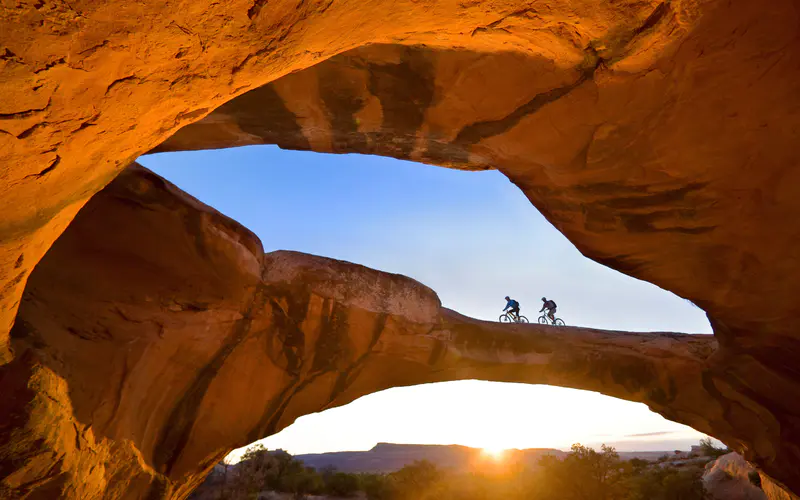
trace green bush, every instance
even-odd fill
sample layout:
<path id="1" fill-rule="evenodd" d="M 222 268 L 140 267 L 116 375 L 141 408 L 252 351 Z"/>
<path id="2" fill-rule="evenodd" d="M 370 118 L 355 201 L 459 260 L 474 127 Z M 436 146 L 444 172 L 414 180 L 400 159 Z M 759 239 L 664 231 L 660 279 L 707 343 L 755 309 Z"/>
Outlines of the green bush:
<path id="1" fill-rule="evenodd" d="M 369 500 L 389 500 L 393 498 L 391 485 L 387 476 L 383 474 L 360 474 L 360 482 L 362 490 L 366 495 Z"/>
<path id="2" fill-rule="evenodd" d="M 706 494 L 702 482 L 703 469 L 698 467 L 677 469 L 669 467 L 663 467 L 657 466 L 643 471 L 630 477 L 626 483 L 627 497 L 622 497 L 631 500 L 702 500 L 706 498 Z"/>
<path id="3" fill-rule="evenodd" d="M 757 487 L 761 489 L 762 487 L 761 481 L 761 477 L 758 471 L 753 470 L 748 473 L 748 478 L 751 483 L 752 484 Z"/>
<path id="4" fill-rule="evenodd" d="M 426 460 L 416 461 L 389 475 L 392 493 L 392 498 L 420 500 L 432 494 L 444 476 L 443 472 L 434 464 Z"/>
<path id="5" fill-rule="evenodd" d="M 458 473 L 442 469 L 427 461 L 416 461 L 391 474 L 349 474 L 330 469 L 315 471 L 281 450 L 269 452 L 262 447 L 249 448 L 240 463 L 203 487 L 217 492 L 203 497 L 230 500 L 251 500 L 264 490 L 289 493 L 299 500 L 310 494 L 322 494 L 340 498 L 353 497 L 360 491 L 370 500 L 587 500 L 702 500 L 706 498 L 701 479 L 704 468 L 690 464 L 677 468 L 664 463 L 654 463 L 639 459 L 621 460 L 614 449 L 603 445 L 599 451 L 576 443 L 563 459 L 548 454 L 540 459 L 538 468 L 532 469 L 522 462 L 508 464 L 504 467 Z M 754 472 L 749 476 L 752 483 L 760 482 L 760 476 Z"/>
<path id="6" fill-rule="evenodd" d="M 335 472 L 324 479 L 325 483 L 325 492 L 330 495 L 342 497 L 348 497 L 353 496 L 359 491 L 361 486 L 358 475 L 353 474 L 349 474 L 341 472 Z"/>
<path id="7" fill-rule="evenodd" d="M 564 459 L 560 460 L 552 456 L 545 456 L 539 462 L 541 470 L 536 498 L 565 500 L 590 498 L 600 500 L 613 500 L 621 498 L 623 490 L 623 480 L 631 467 L 624 464 L 620 459 L 614 448 L 603 445 L 600 452 L 576 443 Z"/>

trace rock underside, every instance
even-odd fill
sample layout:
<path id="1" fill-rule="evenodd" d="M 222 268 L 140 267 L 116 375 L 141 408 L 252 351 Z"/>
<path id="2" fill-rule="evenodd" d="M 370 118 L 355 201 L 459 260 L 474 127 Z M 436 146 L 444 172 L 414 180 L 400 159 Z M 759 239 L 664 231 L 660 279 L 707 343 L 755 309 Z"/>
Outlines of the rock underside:
<path id="1" fill-rule="evenodd" d="M 586 389 L 646 404 L 664 416 L 720 438 L 763 472 L 768 486 L 800 493 L 800 301 L 800 169 L 796 168 L 800 136 L 798 13 L 796 2 L 739 0 L 493 2 L 400 0 L 393 2 L 330 1 L 119 2 L 25 0 L 0 7 L 0 383 L 0 495 L 36 498 L 182 498 L 229 449 L 276 432 L 301 415 L 348 402 L 364 394 L 399 385 L 468 378 L 552 384 Z M 266 254 L 250 232 L 139 167 L 124 168 L 146 152 L 273 144 L 292 149 L 379 154 L 469 170 L 498 168 L 589 258 L 688 298 L 708 313 L 714 337 L 573 330 L 557 337 L 537 326 L 511 327 L 479 322 L 442 308 L 434 292 L 409 279 L 323 258 L 285 252 Z"/>

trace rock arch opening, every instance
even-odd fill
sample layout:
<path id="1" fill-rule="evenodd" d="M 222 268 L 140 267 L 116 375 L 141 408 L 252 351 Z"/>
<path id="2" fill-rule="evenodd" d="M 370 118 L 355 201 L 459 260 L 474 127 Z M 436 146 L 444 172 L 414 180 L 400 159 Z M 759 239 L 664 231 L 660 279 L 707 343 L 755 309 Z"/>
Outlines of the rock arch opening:
<path id="1" fill-rule="evenodd" d="M 504 304 L 502 298 L 510 288 L 535 318 L 541 294 L 564 298 L 567 314 L 572 310 L 572 325 L 623 330 L 692 331 L 694 323 L 709 328 L 702 313 L 654 286 L 626 278 L 586 260 L 557 232 L 499 172 L 461 172 L 388 159 L 355 155 L 323 155 L 259 147 L 211 152 L 180 153 L 143 157 L 140 162 L 250 227 L 259 235 L 267 251 L 287 249 L 334 257 L 409 276 L 431 286 L 449 308 L 492 321 Z M 343 436 L 361 432 L 369 416 L 358 416 L 353 409 L 349 418 L 352 428 L 339 430 Z M 471 423 L 475 435 L 498 425 L 487 420 L 480 423 L 462 415 L 461 421 Z M 491 399 L 492 391 L 480 386 L 472 397 Z M 429 404 L 419 404 L 418 409 L 439 422 Z M 624 311 L 604 304 L 626 303 Z M 641 418 L 639 408 L 631 404 L 627 408 Z M 456 383 L 450 398 L 458 398 Z M 694 314 L 694 321 L 677 321 Z M 704 435 L 693 433 L 694 444 Z M 225 164 L 225 175 L 220 175 L 219 166 Z M 591 324 L 595 317 L 606 323 Z M 533 417 L 531 424 L 544 425 Z M 571 396 L 579 391 L 563 391 Z M 517 394 L 517 399 L 532 396 Z"/>
<path id="2" fill-rule="evenodd" d="M 136 456 L 137 465 L 119 485 L 135 495 L 150 495 L 155 488 L 167 488 L 170 496 L 187 493 L 230 448 L 279 431 L 304 414 L 347 403 L 363 395 L 392 387 L 448 380 L 475 379 L 546 384 L 587 389 L 646 404 L 672 419 L 717 432 L 716 424 L 697 413 L 697 404 L 718 405 L 701 382 L 716 342 L 711 336 L 651 333 L 627 334 L 573 327 L 568 335 L 556 335 L 539 325 L 511 326 L 471 319 L 443 307 L 434 291 L 415 281 L 342 261 L 285 251 L 264 254 L 257 236 L 142 167 L 131 167 L 89 202 L 32 274 L 11 339 L 20 360 L 4 368 L 4 382 L 22 398 L 47 398 L 48 419 L 27 419 L 31 430 L 71 421 L 70 434 L 109 470 L 127 469 Z M 63 474 L 80 474 L 83 463 L 67 463 Z M 62 448 L 61 442 L 41 441 L 37 446 L 44 450 Z M 27 382 L 31 376 L 40 382 L 42 391 L 30 393 Z M 98 487 L 85 481 L 83 488 Z"/>
<path id="3" fill-rule="evenodd" d="M 622 451 L 671 452 L 676 449 L 687 450 L 705 436 L 690 428 L 667 420 L 649 411 L 645 405 L 631 403 L 590 392 L 539 385 L 511 384 L 470 380 L 391 389 L 362 397 L 348 405 L 301 417 L 295 423 L 273 436 L 256 442 L 271 450 L 282 449 L 294 455 L 316 454 L 344 451 L 367 451 L 379 443 L 418 445 L 456 445 L 495 450 L 545 448 L 567 450 L 574 442 L 599 448 L 603 443 Z M 229 463 L 238 462 L 246 447 L 232 451 L 227 458 Z"/>
<path id="4" fill-rule="evenodd" d="M 509 293 L 521 301 L 525 311 L 535 323 L 543 294 L 559 299 L 559 308 L 573 326 L 629 331 L 671 331 L 689 333 L 711 333 L 705 314 L 674 295 L 648 283 L 633 279 L 587 259 L 527 201 L 523 193 L 498 170 L 468 172 L 368 155 L 334 155 L 284 150 L 271 146 L 253 146 L 241 148 L 149 155 L 138 159 L 141 164 L 253 231 L 261 239 L 265 251 L 290 250 L 358 263 L 371 268 L 411 277 L 435 290 L 445 306 L 477 319 L 496 320 Z"/>

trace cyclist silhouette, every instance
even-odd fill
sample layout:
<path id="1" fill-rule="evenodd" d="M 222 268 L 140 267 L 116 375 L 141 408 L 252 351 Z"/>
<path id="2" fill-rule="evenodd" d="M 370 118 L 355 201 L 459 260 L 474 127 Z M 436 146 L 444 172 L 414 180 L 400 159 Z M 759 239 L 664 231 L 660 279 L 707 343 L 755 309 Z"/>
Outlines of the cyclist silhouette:
<path id="1" fill-rule="evenodd" d="M 546 310 L 548 311 L 547 314 L 551 321 L 555 323 L 555 317 L 554 317 L 557 307 L 556 303 L 552 300 L 548 300 L 546 297 L 542 297 L 543 305 L 541 310 L 539 311 L 540 313 Z"/>
<path id="2" fill-rule="evenodd" d="M 507 309 L 511 313 L 518 319 L 520 315 L 520 307 L 519 303 L 515 300 L 511 299 L 511 298 L 507 296 L 505 297 L 507 304 L 503 311 L 504 313 Z"/>

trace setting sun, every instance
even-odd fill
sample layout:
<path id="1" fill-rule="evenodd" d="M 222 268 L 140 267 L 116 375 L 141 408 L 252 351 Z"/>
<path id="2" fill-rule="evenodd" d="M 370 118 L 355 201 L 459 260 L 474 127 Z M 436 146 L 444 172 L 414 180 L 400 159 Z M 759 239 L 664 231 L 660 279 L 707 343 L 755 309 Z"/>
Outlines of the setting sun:
<path id="1" fill-rule="evenodd" d="M 494 460 L 499 461 L 503 459 L 507 449 L 505 448 L 494 446 L 490 446 L 488 447 L 483 447 L 482 450 L 483 455 L 491 458 Z"/>

